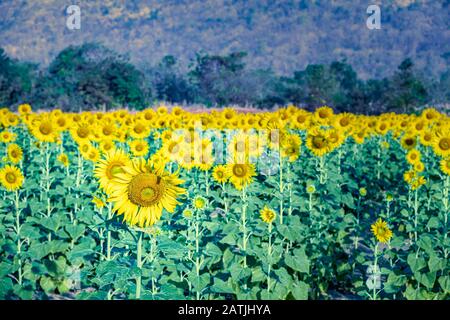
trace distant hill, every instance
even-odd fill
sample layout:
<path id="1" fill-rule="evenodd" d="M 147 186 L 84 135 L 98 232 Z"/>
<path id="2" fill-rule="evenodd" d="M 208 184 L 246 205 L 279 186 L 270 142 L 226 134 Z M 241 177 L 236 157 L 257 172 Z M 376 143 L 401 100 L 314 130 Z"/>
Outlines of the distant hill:
<path id="1" fill-rule="evenodd" d="M 270 68 L 282 74 L 291 74 L 293 70 L 300 69 L 311 63 L 324 63 L 345 58 L 356 70 L 361 78 L 379 77 L 391 74 L 405 57 L 411 57 L 419 68 L 434 76 L 448 68 L 450 56 L 450 0 L 413 0 L 383 1 L 382 7 L 382 30 L 369 30 L 366 26 L 366 9 L 369 4 L 382 1 L 343 0 L 338 1 L 326 0 L 199 0 L 129 1 L 110 0 L 98 1 L 52 0 L 29 1 L 19 0 L 1 0 L 0 5 L 0 45 L 13 57 L 29 60 L 46 65 L 61 50 L 71 44 L 98 41 L 119 52 L 128 54 L 136 65 L 155 64 L 164 56 L 170 54 L 178 57 L 185 67 L 199 50 L 220 54 L 243 50 L 249 53 L 247 63 L 250 68 Z M 65 9 L 72 4 L 80 5 L 82 12 L 82 26 L 80 31 L 67 30 Z"/>

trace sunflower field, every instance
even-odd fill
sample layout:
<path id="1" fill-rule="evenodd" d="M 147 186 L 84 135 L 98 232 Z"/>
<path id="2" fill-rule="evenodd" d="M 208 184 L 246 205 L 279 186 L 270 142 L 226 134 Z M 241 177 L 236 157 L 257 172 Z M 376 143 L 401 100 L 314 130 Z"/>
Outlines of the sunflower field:
<path id="1" fill-rule="evenodd" d="M 22 104 L 15 113 L 5 108 L 0 110 L 0 193 L 0 299 L 229 299 L 450 299 L 449 189 L 450 185 L 450 122 L 448 117 L 432 108 L 410 115 L 389 113 L 374 117 L 347 113 L 335 114 L 331 108 L 324 106 L 311 113 L 291 105 L 272 112 L 239 112 L 232 108 L 194 113 L 177 106 L 159 106 L 136 112 L 121 110 L 102 112 L 65 113 L 57 109 L 50 112 L 33 112 L 30 105 Z"/>

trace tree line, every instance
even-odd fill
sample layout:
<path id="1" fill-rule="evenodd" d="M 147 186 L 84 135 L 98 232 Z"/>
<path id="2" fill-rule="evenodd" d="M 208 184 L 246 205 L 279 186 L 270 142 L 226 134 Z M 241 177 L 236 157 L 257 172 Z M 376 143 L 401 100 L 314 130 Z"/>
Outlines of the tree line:
<path id="1" fill-rule="evenodd" d="M 49 109 L 57 107 L 65 111 L 102 110 L 124 107 L 138 110 L 161 101 L 179 104 L 201 104 L 210 107 L 237 105 L 268 109 L 292 103 L 311 110 L 319 106 L 326 105 L 333 107 L 336 111 L 369 114 L 376 114 L 384 112 L 413 112 L 419 107 L 428 104 L 448 103 L 450 99 L 450 72 L 447 68 L 438 79 L 427 79 L 416 70 L 411 59 L 405 59 L 389 78 L 362 80 L 347 61 L 336 61 L 329 64 L 310 64 L 303 70 L 294 71 L 291 76 L 279 76 L 269 69 L 247 69 L 244 60 L 248 58 L 246 52 L 235 52 L 228 55 L 212 55 L 204 52 L 198 53 L 188 66 L 187 71 L 183 71 L 175 56 L 166 56 L 156 65 L 138 68 L 130 62 L 129 58 L 113 51 L 100 44 L 88 43 L 80 46 L 70 46 L 60 52 L 45 69 L 36 64 L 18 61 L 10 57 L 0 47 L 0 105 L 15 108 L 19 103 L 28 102 L 36 109 Z"/>

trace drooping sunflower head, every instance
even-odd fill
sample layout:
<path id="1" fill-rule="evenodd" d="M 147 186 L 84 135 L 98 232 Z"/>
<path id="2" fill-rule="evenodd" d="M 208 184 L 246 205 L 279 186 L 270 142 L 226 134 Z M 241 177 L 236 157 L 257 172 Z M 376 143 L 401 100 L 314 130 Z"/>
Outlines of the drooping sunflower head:
<path id="1" fill-rule="evenodd" d="M 371 225 L 371 228 L 372 232 L 378 241 L 382 243 L 388 243 L 392 236 L 392 232 L 389 228 L 386 221 L 383 221 L 380 217 L 375 223 Z"/>
<path id="2" fill-rule="evenodd" d="M 24 180 L 24 177 L 22 173 L 18 167 L 8 165 L 6 166 L 0 170 L 0 183 L 9 191 L 13 191 L 17 190 L 21 188 Z"/>
<path id="3" fill-rule="evenodd" d="M 276 216 L 276 214 L 274 210 L 270 208 L 266 205 L 260 212 L 260 216 L 263 221 L 268 224 L 270 224 L 272 223 Z"/>

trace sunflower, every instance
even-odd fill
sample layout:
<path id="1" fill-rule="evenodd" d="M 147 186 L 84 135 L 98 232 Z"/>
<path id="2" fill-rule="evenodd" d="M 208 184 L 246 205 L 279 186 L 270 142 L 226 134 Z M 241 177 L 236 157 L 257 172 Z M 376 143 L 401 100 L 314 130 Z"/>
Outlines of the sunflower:
<path id="1" fill-rule="evenodd" d="M 237 116 L 236 111 L 232 108 L 226 108 L 221 112 L 221 116 L 223 120 L 227 121 L 231 121 Z"/>
<path id="2" fill-rule="evenodd" d="M 134 140 L 128 143 L 130 147 L 130 149 L 134 156 L 141 157 L 146 156 L 149 151 L 149 146 L 147 142 L 146 141 L 142 139 L 137 139 L 139 140 Z"/>
<path id="3" fill-rule="evenodd" d="M 408 183 L 410 183 L 416 178 L 417 174 L 414 170 L 410 170 L 406 172 L 405 172 L 403 176 L 404 177 L 404 181 Z"/>
<path id="4" fill-rule="evenodd" d="M 39 141 L 46 142 L 55 142 L 57 134 L 57 129 L 55 125 L 53 120 L 47 115 L 43 114 L 34 120 L 31 127 L 31 132 Z"/>
<path id="5" fill-rule="evenodd" d="M 260 212 L 260 216 L 263 221 L 268 224 L 272 223 L 276 216 L 276 215 L 275 211 L 270 208 L 266 205 Z"/>
<path id="6" fill-rule="evenodd" d="M 447 174 L 445 175 L 450 175 L 450 157 L 448 157 L 446 158 L 441 160 L 440 163 L 440 167 L 443 173 Z"/>
<path id="7" fill-rule="evenodd" d="M 379 242 L 384 243 L 388 243 L 392 236 L 393 235 L 386 222 L 384 221 L 380 218 L 375 223 L 371 225 L 371 230 L 374 235 Z"/>
<path id="8" fill-rule="evenodd" d="M 55 118 L 54 123 L 59 131 L 63 131 L 67 129 L 71 126 L 71 119 L 64 114 L 61 115 Z"/>
<path id="9" fill-rule="evenodd" d="M 189 219 L 190 218 L 194 215 L 193 214 L 192 210 L 188 209 L 184 209 L 182 213 L 182 214 L 184 217 Z"/>
<path id="10" fill-rule="evenodd" d="M 2 131 L 0 134 L 0 141 L 4 143 L 7 143 L 15 141 L 16 137 L 16 134 L 8 131 Z"/>
<path id="11" fill-rule="evenodd" d="M 281 156 L 287 158 L 291 162 L 293 162 L 299 158 L 300 152 L 301 140 L 300 136 L 293 134 L 288 134 L 281 142 L 281 146 L 280 150 L 281 152 Z"/>
<path id="12" fill-rule="evenodd" d="M 14 166 L 6 165 L 8 166 L 6 166 L 0 170 L 0 183 L 9 191 L 13 191 L 17 190 L 22 187 L 23 181 L 24 181 L 24 177 L 19 168 Z"/>
<path id="13" fill-rule="evenodd" d="M 203 210 L 207 205 L 207 201 L 204 197 L 200 196 L 196 196 L 193 200 L 193 205 L 196 209 L 201 210 Z"/>
<path id="14" fill-rule="evenodd" d="M 94 172 L 95 177 L 99 180 L 100 187 L 108 194 L 110 193 L 115 182 L 116 175 L 124 172 L 124 167 L 125 167 L 130 165 L 130 160 L 126 153 L 122 150 L 118 149 L 114 149 L 105 154 L 105 155 L 96 165 Z"/>
<path id="15" fill-rule="evenodd" d="M 20 162 L 21 161 L 23 156 L 23 152 L 20 146 L 16 144 L 9 144 L 7 148 L 8 159 L 13 163 L 15 164 Z"/>
<path id="16" fill-rule="evenodd" d="M 409 150 L 406 156 L 406 158 L 409 164 L 413 165 L 419 162 L 420 162 L 421 158 L 421 152 L 416 149 L 412 149 L 410 150 Z"/>
<path id="17" fill-rule="evenodd" d="M 309 184 L 308 186 L 307 184 L 306 191 L 309 194 L 313 194 L 316 190 L 315 186 L 313 184 Z"/>
<path id="18" fill-rule="evenodd" d="M 226 174 L 229 178 L 231 182 L 237 190 L 241 190 L 251 183 L 253 181 L 253 177 L 256 176 L 255 168 L 254 164 L 248 163 L 230 163 L 226 165 Z"/>
<path id="19" fill-rule="evenodd" d="M 418 176 L 410 182 L 411 189 L 414 190 L 419 189 L 421 186 L 426 184 L 426 179 L 422 176 Z"/>
<path id="20" fill-rule="evenodd" d="M 434 134 L 429 130 L 425 130 L 420 132 L 420 141 L 422 145 L 427 146 L 431 146 L 433 142 Z"/>
<path id="21" fill-rule="evenodd" d="M 18 108 L 19 114 L 24 115 L 28 114 L 32 112 L 32 109 L 30 105 L 28 104 L 22 104 L 18 106 Z"/>
<path id="22" fill-rule="evenodd" d="M 70 132 L 74 140 L 79 143 L 85 142 L 89 140 L 93 134 L 93 130 L 92 125 L 87 122 L 83 122 L 81 121 L 76 123 L 76 125 L 72 128 L 71 128 Z"/>
<path id="23" fill-rule="evenodd" d="M 450 130 L 446 129 L 436 131 L 436 135 L 433 140 L 432 145 L 434 151 L 436 155 L 443 157 L 446 157 L 450 155 Z"/>
<path id="24" fill-rule="evenodd" d="M 116 148 L 114 141 L 109 139 L 105 139 L 101 141 L 99 145 L 100 150 L 104 153 L 106 153 Z"/>
<path id="25" fill-rule="evenodd" d="M 406 150 L 410 150 L 416 147 L 417 143 L 417 141 L 416 136 L 410 133 L 408 133 L 403 136 L 401 140 L 401 146 Z"/>
<path id="26" fill-rule="evenodd" d="M 227 175 L 226 166 L 222 165 L 216 165 L 218 166 L 214 167 L 212 174 L 213 179 L 217 182 L 221 184 L 227 182 L 229 177 Z"/>
<path id="27" fill-rule="evenodd" d="M 172 214 L 179 203 L 177 199 L 180 195 L 185 194 L 186 190 L 178 186 L 185 182 L 178 178 L 178 174 L 170 174 L 166 172 L 160 167 L 155 167 L 141 158 L 134 160 L 131 164 L 123 167 L 124 172 L 118 174 L 116 179 L 117 183 L 113 185 L 110 201 L 114 203 L 114 211 L 119 215 L 124 215 L 124 220 L 131 225 L 137 225 L 140 227 L 145 227 L 155 224 L 161 217 L 163 209 L 164 209 Z"/>
<path id="28" fill-rule="evenodd" d="M 67 155 L 68 154 L 62 153 L 58 155 L 57 159 L 63 166 L 67 167 L 69 164 L 69 159 Z"/>
<path id="29" fill-rule="evenodd" d="M 334 114 L 333 109 L 327 106 L 323 106 L 321 107 L 316 109 L 313 115 L 313 121 L 318 124 L 321 125 L 328 125 L 331 120 Z"/>
<path id="30" fill-rule="evenodd" d="M 425 170 L 425 166 L 423 162 L 419 161 L 415 163 L 414 164 L 414 170 L 417 172 L 423 172 Z"/>
<path id="31" fill-rule="evenodd" d="M 309 150 L 315 155 L 318 156 L 322 156 L 328 152 L 329 152 L 330 144 L 327 138 L 327 134 L 324 130 L 317 128 L 316 128 L 309 131 L 308 132 L 306 140 L 306 145 Z"/>
<path id="32" fill-rule="evenodd" d="M 117 126 L 113 122 L 109 121 L 103 121 L 99 127 L 98 127 L 100 135 L 104 140 L 112 140 L 116 135 L 117 130 Z"/>
<path id="33" fill-rule="evenodd" d="M 143 139 L 149 136 L 150 134 L 150 126 L 146 125 L 143 121 L 137 121 L 131 125 L 129 132 L 130 136 L 135 139 Z"/>
<path id="34" fill-rule="evenodd" d="M 83 154 L 83 155 L 86 159 L 87 160 L 91 161 L 95 163 L 100 159 L 100 152 L 97 148 L 93 147 L 91 147 L 88 152 Z"/>

